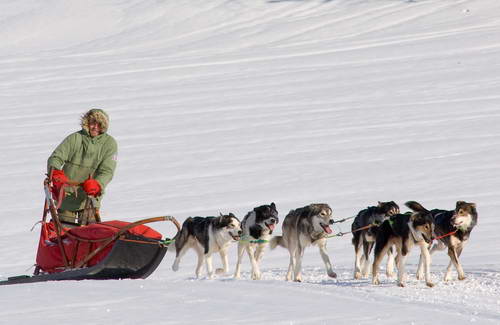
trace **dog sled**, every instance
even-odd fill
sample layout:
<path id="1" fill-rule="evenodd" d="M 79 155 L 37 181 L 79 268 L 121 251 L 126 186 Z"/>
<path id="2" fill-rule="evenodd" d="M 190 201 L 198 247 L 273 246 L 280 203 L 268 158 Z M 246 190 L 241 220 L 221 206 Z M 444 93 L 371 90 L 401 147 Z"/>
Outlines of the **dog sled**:
<path id="1" fill-rule="evenodd" d="M 6 281 L 0 281 L 0 285 L 6 285 L 49 281 L 97 279 L 101 280 L 114 279 L 144 279 L 153 273 L 162 260 L 172 242 L 169 238 L 163 239 L 161 234 L 145 224 L 156 222 L 168 221 L 173 223 L 179 232 L 181 226 L 173 216 L 166 216 L 149 218 L 130 223 L 118 220 L 101 222 L 98 210 L 93 208 L 91 198 L 87 199 L 84 214 L 88 211 L 95 213 L 96 222 L 76 227 L 67 227 L 59 218 L 56 205 L 51 196 L 50 186 L 51 182 L 47 181 L 44 187 L 46 199 L 41 223 L 41 229 L 34 274 L 9 277 Z M 52 220 L 46 220 L 49 213 Z"/>

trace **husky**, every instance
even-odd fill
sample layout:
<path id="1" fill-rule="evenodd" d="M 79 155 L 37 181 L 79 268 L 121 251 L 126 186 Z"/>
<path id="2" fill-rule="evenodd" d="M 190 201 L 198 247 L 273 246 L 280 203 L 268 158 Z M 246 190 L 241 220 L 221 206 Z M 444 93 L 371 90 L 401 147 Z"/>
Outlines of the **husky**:
<path id="1" fill-rule="evenodd" d="M 288 271 L 286 277 L 286 281 L 302 282 L 302 276 L 301 272 L 303 255 L 306 247 L 312 244 L 319 246 L 319 251 L 325 265 L 328 276 L 336 278 L 336 274 L 333 270 L 326 248 L 327 236 L 333 232 L 330 227 L 333 223 L 332 214 L 332 210 L 328 204 L 310 204 L 310 205 L 290 211 L 283 221 L 282 230 L 282 236 L 276 236 L 271 239 L 271 249 L 279 245 L 288 249 L 290 256 L 290 261 Z"/>
<path id="2" fill-rule="evenodd" d="M 457 201 L 455 209 L 450 211 L 446 210 L 434 209 L 430 211 L 434 220 L 435 228 L 435 234 L 438 239 L 436 244 L 430 250 L 430 255 L 437 250 L 443 250 L 447 248 L 450 261 L 444 278 L 445 282 L 451 280 L 451 275 L 452 265 L 454 265 L 458 274 L 458 280 L 463 280 L 466 278 L 459 259 L 463 249 L 468 240 L 472 230 L 478 222 L 478 216 L 475 203 L 468 203 L 464 201 Z M 423 275 L 423 261 L 421 256 L 417 273 L 417 279 L 421 279 Z M 416 206 L 415 208 L 420 209 L 421 207 Z"/>
<path id="3" fill-rule="evenodd" d="M 235 241 L 239 241 L 242 233 L 240 220 L 234 214 L 231 213 L 217 217 L 190 217 L 185 220 L 180 231 L 175 238 L 176 257 L 172 267 L 173 271 L 178 271 L 180 260 L 189 248 L 193 248 L 196 252 L 198 256 L 198 262 L 195 271 L 196 277 L 200 278 L 202 267 L 205 262 L 206 264 L 207 274 L 210 279 L 214 278 L 214 272 L 212 262 L 212 254 L 218 252 L 222 261 L 223 267 L 216 270 L 217 274 L 225 273 L 229 272 L 228 265 L 227 251 L 231 242 Z"/>
<path id="4" fill-rule="evenodd" d="M 379 229 L 377 234 L 374 255 L 375 253 L 372 271 L 372 284 L 379 284 L 378 271 L 383 257 L 392 246 L 396 246 L 397 255 L 396 260 L 398 271 L 398 285 L 403 288 L 406 282 L 405 263 L 408 254 L 415 244 L 420 246 L 422 257 L 423 255 L 426 285 L 430 287 L 434 286 L 431 280 L 430 271 L 431 258 L 428 248 L 433 239 L 434 227 L 433 219 L 431 213 L 425 209 L 418 203 L 413 201 L 409 201 L 404 204 L 415 212 L 395 215 L 383 222 Z"/>
<path id="5" fill-rule="evenodd" d="M 399 207 L 394 201 L 386 202 L 381 202 L 379 201 L 377 206 L 372 206 L 360 211 L 352 223 L 351 230 L 353 234 L 352 244 L 354 245 L 355 257 L 354 278 L 357 279 L 368 276 L 370 263 L 369 262 L 369 257 L 374 245 L 379 225 L 381 224 L 391 216 L 400 213 Z M 393 249 L 388 249 L 387 276 L 392 277 L 394 273 L 394 260 Z M 370 226 L 372 224 L 371 228 L 360 230 L 359 229 Z"/>
<path id="6" fill-rule="evenodd" d="M 263 205 L 255 208 L 246 215 L 242 221 L 242 238 L 238 244 L 238 256 L 234 278 L 240 278 L 241 266 L 244 251 L 246 250 L 251 262 L 252 268 L 252 280 L 258 280 L 261 278 L 261 274 L 259 265 L 266 247 L 275 227 L 279 222 L 278 213 L 274 202 L 269 205 Z"/>

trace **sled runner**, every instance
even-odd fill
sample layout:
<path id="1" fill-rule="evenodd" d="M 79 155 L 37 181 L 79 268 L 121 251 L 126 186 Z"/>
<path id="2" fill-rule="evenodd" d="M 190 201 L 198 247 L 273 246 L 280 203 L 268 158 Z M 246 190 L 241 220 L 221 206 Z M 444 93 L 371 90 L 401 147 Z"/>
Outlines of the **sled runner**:
<path id="1" fill-rule="evenodd" d="M 0 285 L 62 280 L 146 278 L 158 267 L 172 241 L 168 239 L 162 240 L 162 235 L 144 224 L 161 221 L 171 221 L 180 231 L 180 225 L 174 217 L 168 216 L 150 218 L 131 223 L 122 221 L 116 221 L 99 222 L 72 228 L 66 227 L 60 222 L 55 204 L 50 195 L 49 184 L 45 184 L 46 201 L 41 224 L 41 231 L 36 260 L 34 276 L 25 275 L 11 277 L 4 281 L 0 281 Z M 53 220 L 47 221 L 46 219 L 49 211 Z"/>

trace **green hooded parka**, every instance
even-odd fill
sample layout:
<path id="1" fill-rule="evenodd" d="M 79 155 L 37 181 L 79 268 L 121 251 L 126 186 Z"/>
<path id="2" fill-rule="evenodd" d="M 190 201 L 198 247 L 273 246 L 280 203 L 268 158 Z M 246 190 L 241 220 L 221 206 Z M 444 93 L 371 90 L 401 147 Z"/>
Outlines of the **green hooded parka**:
<path id="1" fill-rule="evenodd" d="M 109 126 L 109 117 L 102 109 L 92 109 L 82 116 L 81 121 L 82 130 L 71 134 L 57 147 L 48 159 L 48 172 L 52 169 L 64 170 L 65 175 L 71 180 L 81 183 L 92 176 L 101 186 L 101 193 L 96 199 L 98 208 L 107 185 L 112 179 L 117 163 L 117 144 L 114 138 L 106 133 Z M 72 187 L 66 187 L 66 193 L 61 206 L 61 210 L 77 211 L 83 209 L 87 195 L 79 185 L 76 189 Z M 100 135 L 93 137 L 90 136 L 88 125 L 91 119 L 95 120 L 100 124 L 102 131 Z"/>

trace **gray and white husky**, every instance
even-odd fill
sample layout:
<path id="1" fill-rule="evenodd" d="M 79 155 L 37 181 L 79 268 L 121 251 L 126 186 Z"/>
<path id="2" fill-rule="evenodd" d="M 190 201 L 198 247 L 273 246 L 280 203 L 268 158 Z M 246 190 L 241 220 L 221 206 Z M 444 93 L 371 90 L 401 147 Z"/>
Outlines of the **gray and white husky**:
<path id="1" fill-rule="evenodd" d="M 279 222 L 278 213 L 274 202 L 269 205 L 263 205 L 255 208 L 246 215 L 242 221 L 242 238 L 238 244 L 238 257 L 234 278 L 240 278 L 241 264 L 244 252 L 246 250 L 251 262 L 252 268 L 252 279 L 257 280 L 261 279 L 261 274 L 259 265 L 266 247 L 268 243 L 276 224 Z"/>
<path id="2" fill-rule="evenodd" d="M 318 245 L 321 257 L 325 265 L 328 276 L 334 278 L 337 276 L 333 269 L 326 248 L 327 236 L 333 232 L 330 227 L 333 223 L 332 214 L 332 210 L 328 204 L 310 204 L 310 205 L 290 211 L 283 221 L 282 230 L 282 236 L 276 236 L 271 239 L 271 249 L 279 245 L 288 249 L 290 256 L 290 262 L 286 278 L 287 282 L 292 280 L 298 282 L 302 282 L 302 276 L 301 272 L 302 266 L 302 259 L 304 254 L 305 248 L 311 245 Z"/>
<path id="3" fill-rule="evenodd" d="M 180 260 L 189 248 L 193 248 L 196 252 L 198 256 L 198 261 L 195 272 L 197 277 L 200 277 L 203 264 L 206 263 L 207 273 L 209 278 L 214 278 L 214 273 L 211 254 L 219 252 L 224 268 L 216 269 L 217 274 L 229 272 L 227 253 L 228 248 L 231 242 L 235 241 L 239 241 L 242 233 L 240 221 L 236 218 L 234 214 L 230 213 L 227 215 L 221 215 L 218 217 L 190 217 L 185 220 L 180 231 L 175 238 L 176 257 L 172 267 L 173 271 L 178 271 Z"/>

